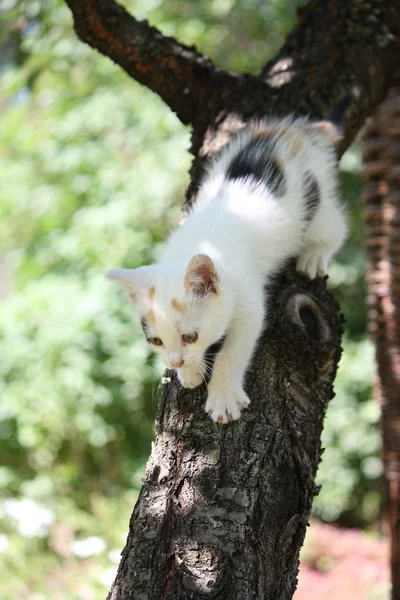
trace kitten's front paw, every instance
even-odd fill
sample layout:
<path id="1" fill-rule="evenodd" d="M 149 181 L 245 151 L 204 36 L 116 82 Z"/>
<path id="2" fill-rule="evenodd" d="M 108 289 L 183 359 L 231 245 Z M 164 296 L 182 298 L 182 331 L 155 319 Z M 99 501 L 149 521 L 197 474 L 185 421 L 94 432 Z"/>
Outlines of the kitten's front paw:
<path id="1" fill-rule="evenodd" d="M 314 279 L 317 275 L 323 277 L 327 272 L 327 268 L 328 258 L 324 252 L 316 248 L 309 247 L 304 249 L 297 260 L 296 269 L 300 272 L 306 274 L 309 278 Z"/>
<path id="2" fill-rule="evenodd" d="M 195 388 L 202 384 L 203 380 L 203 374 L 193 366 L 189 367 L 184 367 L 177 370 L 178 378 L 183 387 L 191 389 Z"/>
<path id="3" fill-rule="evenodd" d="M 216 392 L 209 390 L 209 395 L 205 406 L 205 410 L 215 422 L 222 423 L 227 423 L 239 419 L 241 415 L 241 410 L 250 405 L 250 400 L 244 391 L 241 387 L 239 387 L 228 390 Z"/>

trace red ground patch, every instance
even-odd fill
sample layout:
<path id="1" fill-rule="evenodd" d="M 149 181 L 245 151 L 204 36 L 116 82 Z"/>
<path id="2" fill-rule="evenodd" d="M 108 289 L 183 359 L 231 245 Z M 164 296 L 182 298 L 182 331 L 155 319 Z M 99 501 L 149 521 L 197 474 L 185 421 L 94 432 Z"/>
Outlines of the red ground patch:
<path id="1" fill-rule="evenodd" d="M 335 526 L 321 524 L 313 522 L 308 531 L 306 542 L 302 555 L 298 588 L 294 596 L 294 600 L 386 600 L 389 596 L 389 582 L 390 578 L 388 558 L 388 543 L 383 539 L 375 539 L 358 530 L 340 528 Z"/>

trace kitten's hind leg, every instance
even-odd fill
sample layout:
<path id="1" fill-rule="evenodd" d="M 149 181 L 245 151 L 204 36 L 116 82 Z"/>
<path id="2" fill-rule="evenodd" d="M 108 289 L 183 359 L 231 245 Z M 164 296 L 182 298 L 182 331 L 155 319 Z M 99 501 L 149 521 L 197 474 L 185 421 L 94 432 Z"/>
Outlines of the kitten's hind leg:
<path id="1" fill-rule="evenodd" d="M 297 261 L 296 266 L 298 271 L 305 274 L 313 280 L 317 275 L 323 277 L 327 272 L 328 261 L 331 253 L 327 249 L 322 246 L 317 246 L 307 245 L 302 251 Z"/>
<path id="2" fill-rule="evenodd" d="M 346 226 L 344 217 L 339 206 L 333 200 L 322 205 L 304 233 L 304 245 L 299 255 L 296 266 L 297 270 L 307 275 L 313 280 L 317 275 L 322 276 L 326 274 L 329 260 L 335 253 L 341 245 L 346 235 Z"/>

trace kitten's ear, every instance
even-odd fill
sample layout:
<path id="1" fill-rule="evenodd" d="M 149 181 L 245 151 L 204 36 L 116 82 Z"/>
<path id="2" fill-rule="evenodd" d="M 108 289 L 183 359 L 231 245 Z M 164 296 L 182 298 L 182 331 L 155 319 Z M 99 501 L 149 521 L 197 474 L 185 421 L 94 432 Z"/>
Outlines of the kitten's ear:
<path id="1" fill-rule="evenodd" d="M 206 255 L 195 255 L 190 261 L 184 279 L 184 285 L 187 292 L 191 292 L 198 296 L 203 297 L 212 294 L 219 294 L 219 281 L 213 261 Z"/>
<path id="2" fill-rule="evenodd" d="M 107 277 L 118 282 L 124 286 L 128 293 L 129 297 L 134 304 L 141 300 L 152 285 L 154 278 L 154 266 L 145 266 L 134 269 L 112 269 L 106 273 Z"/>

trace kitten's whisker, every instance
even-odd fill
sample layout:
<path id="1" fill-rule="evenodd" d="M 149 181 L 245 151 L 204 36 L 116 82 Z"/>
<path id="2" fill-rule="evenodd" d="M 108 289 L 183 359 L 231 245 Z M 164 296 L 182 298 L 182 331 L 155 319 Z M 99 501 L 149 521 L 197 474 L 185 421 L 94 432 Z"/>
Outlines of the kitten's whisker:
<path id="1" fill-rule="evenodd" d="M 146 369 L 142 374 L 137 384 L 138 387 L 143 384 L 144 381 L 155 372 L 156 366 L 154 363 L 149 366 Z"/>
<path id="2" fill-rule="evenodd" d="M 210 367 L 215 368 L 220 370 L 221 368 L 215 360 L 206 358 L 202 360 L 204 361 L 203 362 L 206 367 Z"/>
<path id="3" fill-rule="evenodd" d="M 212 372 L 213 374 L 217 372 L 223 376 L 226 376 L 228 373 L 227 369 L 223 368 L 217 364 L 215 364 L 215 360 L 204 356 L 201 359 L 193 360 L 189 362 L 194 363 L 198 371 L 201 375 L 204 381 L 207 383 L 206 379 L 208 376 L 208 372 L 212 367 Z"/>

